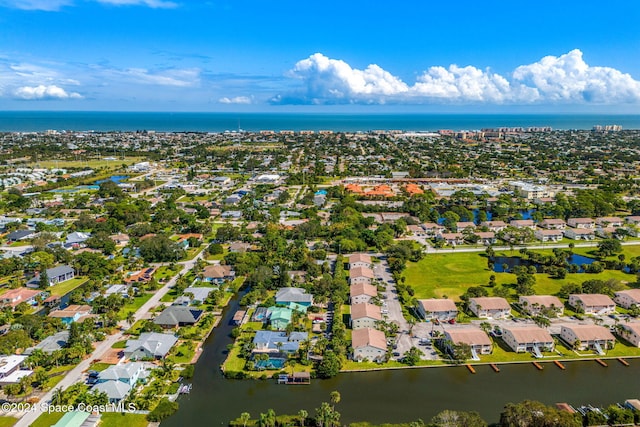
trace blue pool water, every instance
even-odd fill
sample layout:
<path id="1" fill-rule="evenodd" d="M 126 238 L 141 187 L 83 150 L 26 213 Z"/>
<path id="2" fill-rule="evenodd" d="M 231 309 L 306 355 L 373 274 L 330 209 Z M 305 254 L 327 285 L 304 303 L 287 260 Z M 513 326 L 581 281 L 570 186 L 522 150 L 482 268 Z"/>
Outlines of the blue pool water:
<path id="1" fill-rule="evenodd" d="M 284 367 L 285 359 L 281 358 L 270 358 L 269 360 L 263 361 L 265 360 L 256 361 L 254 366 L 258 369 L 281 369 Z"/>

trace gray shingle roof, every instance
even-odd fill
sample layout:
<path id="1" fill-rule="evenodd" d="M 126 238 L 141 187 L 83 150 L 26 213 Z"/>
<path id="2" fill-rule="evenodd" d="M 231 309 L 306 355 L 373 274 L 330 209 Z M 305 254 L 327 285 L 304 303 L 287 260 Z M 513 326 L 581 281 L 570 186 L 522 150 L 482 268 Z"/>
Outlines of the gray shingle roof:
<path id="1" fill-rule="evenodd" d="M 277 304 L 284 303 L 292 302 L 301 303 L 312 303 L 313 296 L 306 293 L 306 289 L 291 287 L 286 287 L 278 290 L 275 297 Z"/>
<path id="2" fill-rule="evenodd" d="M 203 310 L 198 310 L 182 306 L 170 306 L 154 319 L 155 324 L 167 326 L 177 326 L 180 324 L 191 324 L 196 323 L 202 314 Z"/>
<path id="3" fill-rule="evenodd" d="M 129 355 L 141 348 L 146 349 L 151 354 L 156 357 L 164 357 L 178 340 L 174 335 L 158 333 L 142 333 L 138 339 L 130 340 L 127 341 L 127 346 L 124 351 L 125 355 Z"/>

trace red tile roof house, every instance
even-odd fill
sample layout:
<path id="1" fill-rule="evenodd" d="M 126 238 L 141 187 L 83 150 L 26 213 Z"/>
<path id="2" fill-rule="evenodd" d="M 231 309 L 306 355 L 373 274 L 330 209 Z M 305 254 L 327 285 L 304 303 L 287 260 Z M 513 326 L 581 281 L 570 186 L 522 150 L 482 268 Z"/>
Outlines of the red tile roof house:
<path id="1" fill-rule="evenodd" d="M 558 316 L 562 315 L 564 311 L 564 305 L 556 296 L 542 295 L 533 295 L 529 296 L 519 296 L 519 304 L 526 313 L 533 316 L 538 315 L 545 310 L 554 310 Z"/>
<path id="2" fill-rule="evenodd" d="M 349 270 L 349 281 L 350 285 L 361 283 L 371 284 L 372 281 L 374 277 L 373 269 L 372 271 L 370 268 L 362 267 L 357 267 Z"/>
<path id="3" fill-rule="evenodd" d="M 420 299 L 418 303 L 417 309 L 421 317 L 422 317 L 426 320 L 435 319 L 442 321 L 448 321 L 457 318 L 458 310 L 453 300 L 446 299 Z"/>
<path id="4" fill-rule="evenodd" d="M 628 309 L 635 305 L 640 307 L 640 289 L 632 289 L 615 292 L 613 300 L 622 307 Z"/>
<path id="5" fill-rule="evenodd" d="M 447 328 L 445 331 L 445 337 L 449 343 L 449 351 L 453 351 L 452 347 L 453 345 L 466 344 L 470 346 L 472 351 L 473 359 L 478 361 L 478 354 L 490 354 L 492 351 L 492 342 L 488 335 L 482 330 L 476 327 L 456 327 L 454 328 Z"/>
<path id="6" fill-rule="evenodd" d="M 596 351 L 600 354 L 604 354 L 604 349 L 612 348 L 615 344 L 615 338 L 611 333 L 608 328 L 596 325 L 575 324 L 561 325 L 561 330 L 560 337 L 571 346 L 579 350 L 591 349 Z"/>
<path id="7" fill-rule="evenodd" d="M 594 229 L 595 227 L 595 221 L 591 218 L 570 218 L 567 220 L 567 224 L 571 227 L 575 228 L 590 229 Z"/>
<path id="8" fill-rule="evenodd" d="M 12 289 L 3 294 L 0 298 L 0 302 L 3 307 L 9 306 L 14 308 L 20 303 L 24 302 L 30 305 L 35 305 L 37 298 L 42 292 L 42 290 L 30 289 L 23 287 L 19 287 L 21 288 Z"/>
<path id="9" fill-rule="evenodd" d="M 541 222 L 539 223 L 539 227 L 550 230 L 564 230 L 566 227 L 566 223 L 564 220 L 555 218 L 551 218 L 549 219 L 545 219 Z"/>
<path id="10" fill-rule="evenodd" d="M 548 331 L 539 327 L 534 325 L 520 327 L 504 327 L 502 338 L 507 345 L 515 352 L 532 352 L 537 357 L 542 357 L 541 351 L 553 351 L 555 346 L 553 338 Z"/>
<path id="11" fill-rule="evenodd" d="M 601 315 L 609 314 L 615 312 L 616 304 L 609 296 L 601 294 L 570 294 L 568 304 L 577 310 L 579 310 L 586 314 Z"/>
<path id="12" fill-rule="evenodd" d="M 640 347 L 640 322 L 631 322 L 629 323 L 624 323 L 618 324 L 621 326 L 619 335 L 627 341 L 636 347 Z"/>
<path id="13" fill-rule="evenodd" d="M 353 330 L 365 328 L 375 328 L 377 323 L 382 320 L 381 308 L 378 305 L 362 303 L 360 304 L 353 304 L 351 307 L 351 316 L 350 323 Z"/>
<path id="14" fill-rule="evenodd" d="M 387 345 L 386 338 L 384 332 L 375 329 L 367 328 L 354 330 L 352 333 L 352 337 L 353 359 L 357 361 L 362 361 L 366 360 L 378 362 L 382 362 L 386 359 Z"/>
<path id="15" fill-rule="evenodd" d="M 361 253 L 357 253 L 355 254 L 351 254 L 348 259 L 349 269 L 357 268 L 358 267 L 362 267 L 371 268 L 372 264 L 372 260 L 370 255 Z"/>
<path id="16" fill-rule="evenodd" d="M 377 289 L 375 286 L 364 283 L 357 283 L 350 286 L 350 298 L 351 304 L 366 303 L 370 303 L 371 299 L 378 295 Z"/>
<path id="17" fill-rule="evenodd" d="M 508 317 L 511 313 L 511 308 L 507 300 L 500 297 L 478 297 L 476 298 L 471 298 L 470 301 L 469 308 L 473 314 L 480 318 L 491 318 L 496 319 Z"/>

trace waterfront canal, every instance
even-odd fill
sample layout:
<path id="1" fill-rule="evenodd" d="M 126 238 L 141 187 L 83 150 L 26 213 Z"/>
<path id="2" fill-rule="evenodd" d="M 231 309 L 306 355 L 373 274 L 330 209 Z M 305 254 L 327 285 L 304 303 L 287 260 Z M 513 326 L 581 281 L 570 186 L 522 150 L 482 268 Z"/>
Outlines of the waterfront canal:
<path id="1" fill-rule="evenodd" d="M 306 409 L 312 417 L 322 401 L 328 401 L 330 392 L 336 390 L 340 392 L 342 400 L 337 406 L 342 422 L 367 421 L 375 423 L 412 421 L 420 418 L 426 421 L 443 409 L 478 411 L 489 423 L 498 421 L 500 412 L 506 403 L 532 399 L 548 404 L 567 402 L 575 405 L 590 404 L 604 406 L 630 398 L 640 398 L 640 360 L 629 359 L 630 366 L 626 367 L 615 360 L 608 361 L 609 367 L 603 368 L 594 361 L 568 362 L 564 371 L 549 363 L 540 372 L 532 364 L 514 365 L 501 365 L 501 373 L 495 373 L 490 366 L 477 366 L 475 376 L 464 367 L 428 368 L 342 374 L 330 380 L 312 380 L 311 385 L 288 386 L 276 384 L 275 380 L 258 381 L 248 380 L 226 380 L 218 368 L 224 359 L 227 344 L 231 343 L 229 321 L 237 308 L 237 300 L 233 300 L 220 323 L 205 345 L 204 352 L 196 366 L 191 394 L 179 399 L 180 408 L 177 414 L 161 423 L 163 427 L 209 427 L 213 425 L 224 425 L 246 411 L 254 418 L 271 408 L 278 414 L 295 414 L 301 409 Z"/>

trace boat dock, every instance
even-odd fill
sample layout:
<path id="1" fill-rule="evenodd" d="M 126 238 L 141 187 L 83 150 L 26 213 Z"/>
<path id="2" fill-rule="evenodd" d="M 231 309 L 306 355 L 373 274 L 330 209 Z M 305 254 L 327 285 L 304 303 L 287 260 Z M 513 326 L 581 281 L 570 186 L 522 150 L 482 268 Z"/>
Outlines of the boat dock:
<path id="1" fill-rule="evenodd" d="M 282 374 L 278 376 L 278 384 L 295 385 L 310 385 L 310 372 L 294 372 L 293 375 Z"/>
<path id="2" fill-rule="evenodd" d="M 602 360 L 600 359 L 595 359 L 595 361 L 599 364 L 604 367 L 608 367 L 608 364 Z"/>
<path id="3" fill-rule="evenodd" d="M 471 373 L 474 374 L 476 373 L 476 371 L 474 367 L 472 365 L 468 364 L 466 366 Z"/>
<path id="4" fill-rule="evenodd" d="M 557 366 L 561 369 L 564 370 L 566 369 L 564 365 L 559 361 L 555 360 L 554 363 Z"/>
<path id="5" fill-rule="evenodd" d="M 490 365 L 493 370 L 497 373 L 501 372 L 500 371 L 499 367 L 495 364 L 491 363 L 493 364 Z"/>
<path id="6" fill-rule="evenodd" d="M 625 366 L 630 366 L 628 362 L 622 358 L 617 358 L 618 361 Z"/>
<path id="7" fill-rule="evenodd" d="M 531 363 L 539 370 L 543 370 L 543 366 L 539 363 L 534 361 L 534 362 Z"/>

